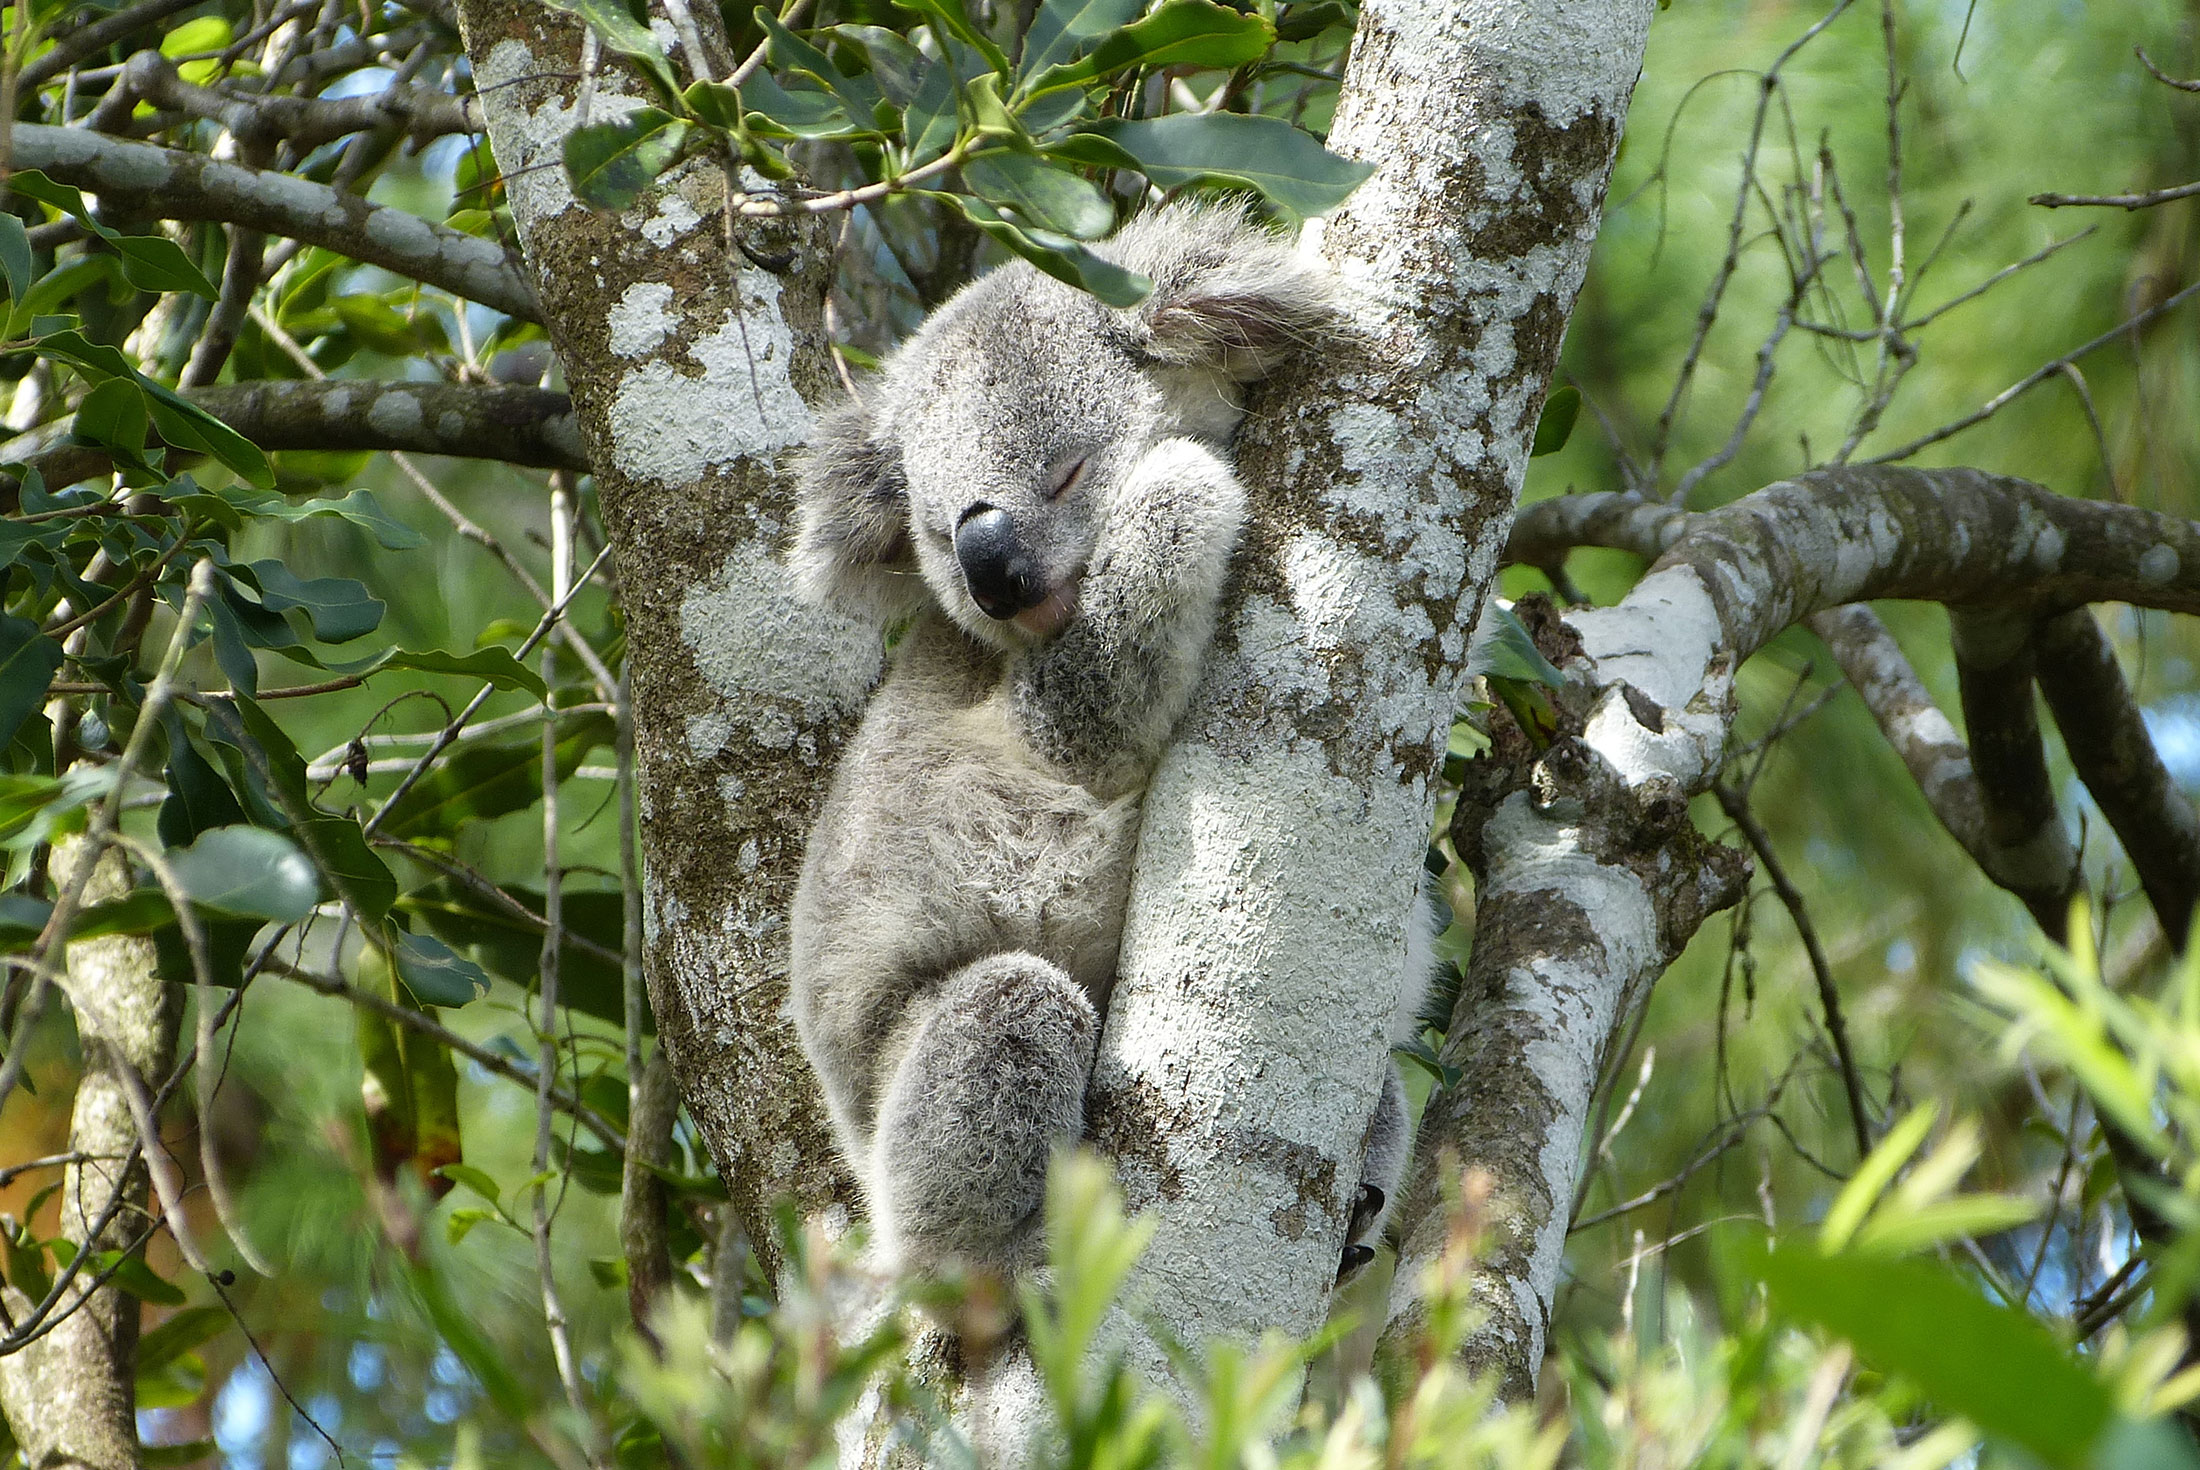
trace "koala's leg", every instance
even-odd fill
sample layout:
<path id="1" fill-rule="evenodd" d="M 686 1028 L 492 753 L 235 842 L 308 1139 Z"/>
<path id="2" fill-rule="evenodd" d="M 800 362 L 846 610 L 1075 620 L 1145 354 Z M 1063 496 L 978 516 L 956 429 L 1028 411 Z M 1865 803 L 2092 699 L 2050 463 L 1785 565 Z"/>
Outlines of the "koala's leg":
<path id="1" fill-rule="evenodd" d="M 1027 952 L 988 956 L 953 973 L 912 1024 L 909 1041 L 887 1085 L 878 1115 L 868 1187 L 874 1220 L 888 1263 L 898 1268 L 954 1257 L 1007 1270 L 1030 1262 L 1050 1154 L 1079 1137 L 1100 1022 L 1088 995 L 1058 967 Z"/>
<path id="2" fill-rule="evenodd" d="M 1170 439 L 1155 445 L 1106 495 L 1096 542 L 1077 596 L 1078 613 L 1060 635 L 1019 659 L 1014 680 L 1014 708 L 1033 747 L 1099 788 L 1138 778 L 1157 755 L 1186 704 L 1211 635 L 1228 559 L 1241 531 L 1245 513 L 1244 491 L 1227 464 L 1208 447 L 1189 439 Z"/>
<path id="3" fill-rule="evenodd" d="M 1402 1079 L 1395 1062 L 1388 1067 L 1366 1138 L 1361 1181 L 1353 1206 L 1339 1275 L 1341 1280 L 1371 1260 L 1384 1224 L 1398 1194 L 1409 1157 L 1412 1138 Z"/>

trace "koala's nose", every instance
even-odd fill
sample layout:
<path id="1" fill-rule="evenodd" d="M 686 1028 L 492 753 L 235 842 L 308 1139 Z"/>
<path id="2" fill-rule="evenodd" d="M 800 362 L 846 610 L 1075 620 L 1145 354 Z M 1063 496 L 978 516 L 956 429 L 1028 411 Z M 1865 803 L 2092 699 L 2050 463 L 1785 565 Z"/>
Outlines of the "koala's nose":
<path id="1" fill-rule="evenodd" d="M 987 616 L 1004 621 L 1042 602 L 1047 594 L 1040 570 L 1018 542 L 1014 522 L 1007 510 L 979 501 L 966 508 L 959 517 L 953 540 L 956 556 L 972 598 Z"/>

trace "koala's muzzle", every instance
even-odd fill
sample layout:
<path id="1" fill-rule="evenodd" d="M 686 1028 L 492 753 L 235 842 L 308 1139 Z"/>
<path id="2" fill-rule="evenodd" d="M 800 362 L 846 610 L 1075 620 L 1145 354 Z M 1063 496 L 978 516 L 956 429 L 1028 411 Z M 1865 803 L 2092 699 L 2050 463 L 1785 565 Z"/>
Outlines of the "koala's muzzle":
<path id="1" fill-rule="evenodd" d="M 961 512 L 953 538 L 954 550 L 972 599 L 988 617 L 1005 621 L 1045 600 L 1047 592 L 1040 570 L 1019 542 L 1013 520 L 1006 510 L 978 501 Z"/>

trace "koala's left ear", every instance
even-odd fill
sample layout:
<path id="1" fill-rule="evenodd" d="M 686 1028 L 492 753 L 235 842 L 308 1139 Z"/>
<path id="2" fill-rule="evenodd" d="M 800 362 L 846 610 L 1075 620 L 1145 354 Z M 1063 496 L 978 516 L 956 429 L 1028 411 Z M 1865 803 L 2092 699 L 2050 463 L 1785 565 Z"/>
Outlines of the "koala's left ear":
<path id="1" fill-rule="evenodd" d="M 916 612 L 925 597 L 909 534 L 909 494 L 897 447 L 879 438 L 870 405 L 859 401 L 820 416 L 798 471 L 798 530 L 789 558 L 799 595 L 813 603 L 885 623 Z"/>
<path id="2" fill-rule="evenodd" d="M 1290 241 L 1252 220 L 1241 205 L 1183 202 L 1147 212 L 1126 226 L 1102 249 L 1110 258 L 1153 279 L 1156 288 L 1146 300 L 1122 313 L 1134 349 L 1154 360 L 1174 365 L 1213 368 L 1243 383 L 1261 379 L 1294 354 L 1334 333 L 1342 320 L 1335 278 L 1321 261 L 1299 252 Z"/>

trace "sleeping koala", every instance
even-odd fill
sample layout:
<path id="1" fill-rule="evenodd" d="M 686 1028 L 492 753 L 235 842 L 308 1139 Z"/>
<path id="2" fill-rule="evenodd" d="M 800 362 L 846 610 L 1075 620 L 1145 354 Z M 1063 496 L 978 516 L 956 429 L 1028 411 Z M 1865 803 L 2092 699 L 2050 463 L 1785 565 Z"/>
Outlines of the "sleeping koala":
<path id="1" fill-rule="evenodd" d="M 944 304 L 886 364 L 864 398 L 821 419 L 802 476 L 793 569 L 805 598 L 887 623 L 911 618 L 812 831 L 792 914 L 792 1014 L 889 1265 L 924 1267 L 950 1258 L 1005 1271 L 1033 1264 L 1046 1166 L 1053 1148 L 1079 1138 L 1101 1012 L 1113 981 L 1143 789 L 1194 684 L 1244 514 L 1244 493 L 1224 456 L 1248 384 L 1335 328 L 1332 280 L 1320 266 L 1230 208 L 1175 204 L 1142 215 L 1099 250 L 1156 283 L 1145 302 L 1118 311 L 1019 262 L 993 272 Z M 1403 1164 L 1404 1117 L 1370 1130 L 1371 1153 L 1387 1155 L 1354 1223 L 1371 1228 Z"/>

